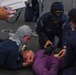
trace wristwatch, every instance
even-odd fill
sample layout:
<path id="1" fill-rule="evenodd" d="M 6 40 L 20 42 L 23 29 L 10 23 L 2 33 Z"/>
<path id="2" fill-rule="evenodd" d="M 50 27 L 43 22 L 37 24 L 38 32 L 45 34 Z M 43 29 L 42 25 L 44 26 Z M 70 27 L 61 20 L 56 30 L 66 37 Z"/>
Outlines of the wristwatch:
<path id="1" fill-rule="evenodd" d="M 68 48 L 64 48 L 62 49 L 66 49 Z"/>

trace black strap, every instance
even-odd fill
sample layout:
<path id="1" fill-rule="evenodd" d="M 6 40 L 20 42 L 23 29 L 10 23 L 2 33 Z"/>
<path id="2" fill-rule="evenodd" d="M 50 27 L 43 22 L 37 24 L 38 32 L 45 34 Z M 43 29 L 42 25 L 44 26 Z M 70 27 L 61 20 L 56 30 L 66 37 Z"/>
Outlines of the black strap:
<path id="1" fill-rule="evenodd" d="M 18 19 L 21 13 L 23 8 L 19 9 L 16 10 L 20 12 L 18 14 L 15 14 L 16 18 L 14 21 L 10 21 L 10 19 L 5 21 L 9 23 L 15 23 Z M 20 11 L 19 11 L 20 10 Z"/>

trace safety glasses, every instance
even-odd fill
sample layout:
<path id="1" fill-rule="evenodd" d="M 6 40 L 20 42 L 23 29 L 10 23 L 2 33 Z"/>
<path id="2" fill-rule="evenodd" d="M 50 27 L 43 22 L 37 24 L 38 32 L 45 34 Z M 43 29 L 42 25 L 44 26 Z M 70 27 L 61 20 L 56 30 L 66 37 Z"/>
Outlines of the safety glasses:
<path id="1" fill-rule="evenodd" d="M 59 10 L 57 11 L 56 12 L 55 10 L 54 15 L 58 17 L 62 15 L 63 13 L 63 11 Z"/>

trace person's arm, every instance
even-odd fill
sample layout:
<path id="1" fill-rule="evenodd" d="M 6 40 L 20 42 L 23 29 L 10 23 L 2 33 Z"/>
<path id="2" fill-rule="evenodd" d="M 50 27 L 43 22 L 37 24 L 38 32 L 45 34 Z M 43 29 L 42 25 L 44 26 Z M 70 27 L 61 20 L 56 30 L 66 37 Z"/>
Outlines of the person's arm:
<path id="1" fill-rule="evenodd" d="M 68 23 L 67 22 L 62 30 L 62 47 L 65 48 L 67 47 L 67 43 L 69 42 L 69 39 L 71 35 L 72 31 L 71 25 Z"/>
<path id="2" fill-rule="evenodd" d="M 14 70 L 20 69 L 23 68 L 23 63 L 21 62 L 20 64 L 18 61 L 19 55 L 19 51 L 13 48 L 10 52 L 8 57 L 7 60 L 7 65 L 9 69 Z"/>
<path id="3" fill-rule="evenodd" d="M 25 60 L 24 57 L 22 62 L 18 62 L 19 55 L 19 51 L 15 49 L 13 49 L 10 53 L 9 57 L 8 55 L 8 61 L 7 59 L 8 63 L 7 62 L 9 69 L 13 70 L 20 69 L 29 65 L 33 63 L 34 59 L 34 53 Z"/>
<path id="4" fill-rule="evenodd" d="M 58 58 L 61 59 L 65 56 L 67 47 L 67 43 L 69 42 L 69 38 L 70 38 L 72 31 L 71 26 L 68 22 L 64 27 L 63 29 L 62 36 L 62 49 L 59 53 L 58 56 L 59 54 Z"/>
<path id="5" fill-rule="evenodd" d="M 76 45 L 74 37 L 73 40 L 72 38 L 68 44 L 65 57 L 65 68 L 69 67 L 73 65 L 74 65 L 75 61 L 76 54 L 75 53 L 76 49 L 75 45 Z"/>
<path id="6" fill-rule="evenodd" d="M 45 16 L 47 15 L 45 14 L 43 14 L 39 20 L 37 24 L 36 31 L 39 37 L 39 39 L 45 41 L 43 42 L 47 42 L 49 40 L 46 33 L 45 32 L 45 26 L 47 25 L 47 21 Z"/>

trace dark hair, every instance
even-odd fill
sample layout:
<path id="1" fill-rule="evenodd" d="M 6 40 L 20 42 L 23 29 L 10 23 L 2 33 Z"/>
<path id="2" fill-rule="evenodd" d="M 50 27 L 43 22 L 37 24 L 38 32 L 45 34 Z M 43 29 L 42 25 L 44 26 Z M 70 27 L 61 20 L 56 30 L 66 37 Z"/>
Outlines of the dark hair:
<path id="1" fill-rule="evenodd" d="M 74 8 L 70 10 L 68 14 L 69 20 L 70 23 L 71 19 L 75 24 L 76 22 L 76 8 Z"/>
<path id="2" fill-rule="evenodd" d="M 54 46 L 49 44 L 47 47 L 48 48 L 45 48 L 44 54 L 49 55 L 51 55 L 53 50 L 56 48 Z"/>

